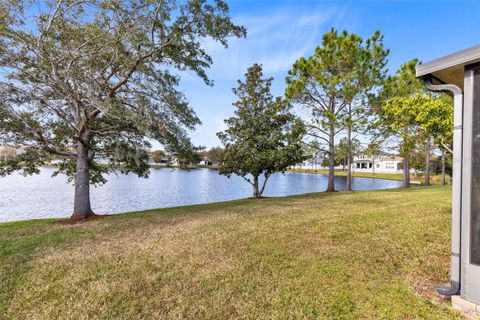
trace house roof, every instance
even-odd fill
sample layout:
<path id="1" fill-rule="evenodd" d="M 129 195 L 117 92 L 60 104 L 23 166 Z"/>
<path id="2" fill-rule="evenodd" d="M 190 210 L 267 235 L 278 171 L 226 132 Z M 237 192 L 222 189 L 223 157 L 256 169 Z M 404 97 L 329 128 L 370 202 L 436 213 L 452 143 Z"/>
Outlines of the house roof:
<path id="1" fill-rule="evenodd" d="M 416 76 L 421 78 L 432 75 L 438 84 L 455 84 L 463 90 L 464 76 L 464 71 L 466 66 L 480 62 L 480 45 L 472 47 L 434 60 L 418 65 L 416 68 Z"/>
<path id="2" fill-rule="evenodd" d="M 399 161 L 399 162 L 403 161 L 403 158 L 398 156 L 388 155 L 384 156 L 382 156 L 378 158 L 376 158 L 375 163 L 381 162 L 384 161 Z M 369 157 L 365 157 L 361 158 L 355 157 L 353 160 L 354 163 L 359 162 L 373 162 L 373 160 Z"/>

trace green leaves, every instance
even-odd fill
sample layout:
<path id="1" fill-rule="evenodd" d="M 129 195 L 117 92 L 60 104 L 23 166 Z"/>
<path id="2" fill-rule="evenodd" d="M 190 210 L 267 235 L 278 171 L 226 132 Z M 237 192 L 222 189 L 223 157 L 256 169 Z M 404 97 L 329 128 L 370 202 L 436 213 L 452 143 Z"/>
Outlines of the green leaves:
<path id="1" fill-rule="evenodd" d="M 409 153 L 415 147 L 416 141 L 419 137 L 423 139 L 426 135 L 433 137 L 436 143 L 444 146 L 451 143 L 453 122 L 453 104 L 452 100 L 449 96 L 430 93 L 424 88 L 423 84 L 415 75 L 415 67 L 419 62 L 415 59 L 405 63 L 398 69 L 394 75 L 387 78 L 382 89 L 376 96 L 371 99 L 379 116 L 379 121 L 376 126 L 381 130 L 383 135 L 394 135 L 398 137 L 402 140 L 400 150 L 404 157 L 408 157 Z"/>
<path id="2" fill-rule="evenodd" d="M 357 139 L 352 139 L 349 143 L 348 138 L 345 137 L 341 139 L 336 147 L 335 158 L 335 163 L 339 164 L 343 164 L 345 165 L 349 156 L 353 157 L 360 153 L 361 149 L 361 144 L 359 140 Z"/>
<path id="3" fill-rule="evenodd" d="M 306 58 L 301 58 L 295 62 L 287 77 L 287 97 L 294 100 L 301 100 L 307 96 L 313 97 L 319 95 L 325 95 L 331 99 L 335 96 L 342 101 L 350 101 L 362 90 L 368 90 L 379 84 L 385 72 L 386 58 L 388 51 L 383 48 L 383 38 L 378 31 L 364 43 L 362 39 L 356 34 L 349 34 L 346 30 L 340 34 L 333 29 L 323 36 L 322 45 L 317 47 L 313 56 Z"/>
<path id="4" fill-rule="evenodd" d="M 335 137 L 340 133 L 346 130 L 349 134 L 354 131 L 359 131 L 365 126 L 367 117 L 364 105 L 368 95 L 372 93 L 382 82 L 385 76 L 385 67 L 389 51 L 383 48 L 383 37 L 378 31 L 371 37 L 365 41 L 356 34 L 350 34 L 346 31 L 339 33 L 334 28 L 323 36 L 322 44 L 316 48 L 314 54 L 309 57 L 302 57 L 295 62 L 286 79 L 287 85 L 285 93 L 289 101 L 297 103 L 309 110 L 310 118 L 306 126 L 308 135 L 314 140 L 320 140 L 328 146 L 329 168 L 329 181 L 328 190 L 334 192 Z"/>
<path id="5" fill-rule="evenodd" d="M 120 165 L 123 172 L 131 171 L 141 176 L 147 175 L 146 152 L 152 140 L 159 141 L 167 151 L 182 155 L 194 154 L 195 150 L 188 137 L 188 130 L 193 129 L 201 122 L 178 87 L 180 79 L 178 72 L 190 71 L 199 76 L 208 86 L 212 84 L 206 73 L 213 60 L 203 48 L 204 39 L 208 38 L 227 46 L 230 37 L 245 37 L 246 29 L 231 22 L 228 5 L 223 1 L 194 0 L 178 3 L 173 0 L 126 0 L 63 1 L 51 0 L 36 3 L 26 0 L 9 0 L 0 4 L 0 68 L 6 76 L 0 80 L 0 144 L 27 145 L 44 156 L 48 154 L 75 160 L 79 145 L 87 146 L 93 182 L 102 182 L 100 175 Z M 66 160 L 60 169 L 73 178 L 75 161 Z M 109 161 L 109 166 L 99 166 L 95 164 L 97 157 Z M 22 10 L 33 5 L 29 10 Z"/>
<path id="6" fill-rule="evenodd" d="M 261 65 L 255 64 L 247 70 L 244 81 L 238 80 L 239 86 L 233 90 L 239 99 L 233 104 L 236 108 L 235 116 L 225 120 L 228 127 L 225 131 L 217 134 L 225 146 L 220 173 L 227 176 L 236 174 L 247 179 L 251 175 L 256 180 L 263 174 L 267 180 L 270 175 L 276 172 L 283 172 L 290 166 L 305 159 L 301 141 L 304 134 L 303 122 L 291 113 L 291 104 L 279 97 L 273 97 L 270 90 L 272 78 L 264 79 Z"/>
<path id="7" fill-rule="evenodd" d="M 314 54 L 309 58 L 302 57 L 295 62 L 286 79 L 287 84 L 286 95 L 291 101 L 301 104 L 311 110 L 312 118 L 322 118 L 327 121 L 316 121 L 321 124 L 320 131 L 328 131 L 332 126 L 337 128 L 346 123 L 344 118 L 353 116 L 351 112 L 346 112 L 346 105 L 354 105 L 359 107 L 360 112 L 364 109 L 358 102 L 371 90 L 381 84 L 385 74 L 386 57 L 389 51 L 383 48 L 383 38 L 378 31 L 370 38 L 365 41 L 356 34 L 350 34 L 346 31 L 340 33 L 333 29 L 323 36 L 322 45 L 317 47 Z"/>
<path id="8" fill-rule="evenodd" d="M 434 138 L 438 144 L 443 143 L 450 143 L 453 133 L 453 102 L 450 96 L 442 95 L 440 96 L 417 93 L 412 96 L 396 97 L 388 99 L 382 111 L 383 119 L 392 132 L 402 132 L 406 135 L 406 128 L 410 128 L 409 132 L 412 133 L 422 131 Z"/>

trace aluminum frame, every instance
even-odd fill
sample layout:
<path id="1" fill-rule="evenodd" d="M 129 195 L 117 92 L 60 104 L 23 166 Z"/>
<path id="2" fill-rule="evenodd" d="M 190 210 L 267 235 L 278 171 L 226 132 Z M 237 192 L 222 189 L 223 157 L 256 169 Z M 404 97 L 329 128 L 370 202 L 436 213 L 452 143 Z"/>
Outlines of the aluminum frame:
<path id="1" fill-rule="evenodd" d="M 472 264 L 470 260 L 472 204 L 472 165 L 474 113 L 479 111 L 475 107 L 480 109 L 480 105 L 474 106 L 474 70 L 480 70 L 480 45 L 416 66 L 416 76 L 424 79 L 427 88 L 433 91 L 449 91 L 454 97 L 454 123 L 453 146 L 453 175 L 452 198 L 452 251 L 451 274 L 451 287 L 440 288 L 439 292 L 445 295 L 453 295 L 459 292 L 462 298 L 476 304 L 480 305 L 480 265 Z"/>

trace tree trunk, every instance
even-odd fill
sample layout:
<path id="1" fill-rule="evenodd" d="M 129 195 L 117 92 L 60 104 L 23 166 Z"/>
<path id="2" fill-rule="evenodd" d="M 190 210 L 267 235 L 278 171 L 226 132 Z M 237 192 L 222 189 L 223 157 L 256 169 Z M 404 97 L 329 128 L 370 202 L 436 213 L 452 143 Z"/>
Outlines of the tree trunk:
<path id="1" fill-rule="evenodd" d="M 424 185 L 429 186 L 430 184 L 430 155 L 431 151 L 430 138 L 429 136 L 427 139 L 426 151 L 425 168 L 425 178 Z"/>
<path id="2" fill-rule="evenodd" d="M 445 150 L 442 149 L 441 167 L 441 181 L 442 185 L 446 185 L 445 168 Z"/>
<path id="3" fill-rule="evenodd" d="M 335 192 L 334 177 L 334 167 L 335 165 L 334 160 L 335 152 L 334 154 L 335 149 L 334 142 L 335 131 L 334 124 L 332 123 L 330 124 L 329 139 L 329 160 L 328 158 L 329 166 L 328 183 L 326 192 Z"/>
<path id="4" fill-rule="evenodd" d="M 372 156 L 372 170 L 374 176 L 375 174 L 375 157 Z"/>
<path id="5" fill-rule="evenodd" d="M 403 160 L 403 187 L 408 188 L 410 187 L 410 175 L 409 160 L 406 156 Z"/>
<path id="6" fill-rule="evenodd" d="M 269 178 L 271 175 L 271 173 L 265 173 L 264 176 L 264 181 L 259 193 L 259 197 L 261 197 L 262 196 Z"/>
<path id="7" fill-rule="evenodd" d="M 352 191 L 352 181 L 351 162 L 352 158 L 351 141 L 351 137 L 352 129 L 350 125 L 348 128 L 347 145 L 348 143 L 347 149 L 348 147 L 347 153 L 348 169 L 346 183 L 346 190 L 348 191 Z"/>
<path id="8" fill-rule="evenodd" d="M 253 183 L 253 198 L 257 199 L 260 198 L 259 184 L 259 180 L 258 176 L 254 176 Z"/>
<path id="9" fill-rule="evenodd" d="M 76 162 L 75 190 L 74 201 L 74 209 L 73 213 L 71 217 L 72 220 L 80 220 L 88 218 L 95 215 L 91 208 L 90 195 L 90 172 L 88 154 L 88 149 L 86 146 L 79 142 L 78 149 L 78 154 Z"/>

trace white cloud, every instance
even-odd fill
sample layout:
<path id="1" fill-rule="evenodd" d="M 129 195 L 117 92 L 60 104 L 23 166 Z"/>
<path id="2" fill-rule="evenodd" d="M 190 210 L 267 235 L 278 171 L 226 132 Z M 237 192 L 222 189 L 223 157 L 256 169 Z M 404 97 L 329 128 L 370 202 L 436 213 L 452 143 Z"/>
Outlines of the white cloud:
<path id="1" fill-rule="evenodd" d="M 233 17 L 233 22 L 246 26 L 247 34 L 247 39 L 231 39 L 228 49 L 224 49 L 220 44 L 210 40 L 205 41 L 204 46 L 209 54 L 213 56 L 214 64 L 209 74 L 213 80 L 228 80 L 241 78 L 248 67 L 257 62 L 263 64 L 265 73 L 270 74 L 287 71 L 296 59 L 309 53 L 320 43 L 322 34 L 329 29 L 324 26 L 328 21 L 335 18 L 336 10 L 328 9 L 311 12 L 295 12 L 294 7 L 266 15 L 254 15 Z"/>
<path id="2" fill-rule="evenodd" d="M 284 76 L 298 58 L 312 54 L 315 47 L 321 43 L 321 35 L 328 31 L 337 18 L 338 10 L 326 9 L 307 10 L 294 6 L 290 6 L 263 14 L 253 13 L 248 15 L 232 17 L 234 22 L 245 26 L 248 33 L 246 39 L 231 39 L 228 50 L 224 48 L 219 44 L 210 40 L 205 40 L 203 46 L 212 57 L 215 64 L 207 72 L 210 78 L 215 81 L 215 86 L 211 88 L 205 86 L 196 76 L 186 72 L 182 74 L 182 87 L 198 115 L 202 119 L 203 125 L 198 127 L 191 135 L 194 144 L 203 145 L 209 147 L 221 144 L 215 134 L 226 129 L 223 119 L 230 117 L 234 111 L 232 104 L 236 98 L 230 89 L 237 86 L 236 79 L 242 79 L 246 69 L 255 63 L 261 63 L 266 76 L 274 76 L 275 80 L 272 87 L 272 92 L 276 95 L 282 95 L 285 87 Z"/>

